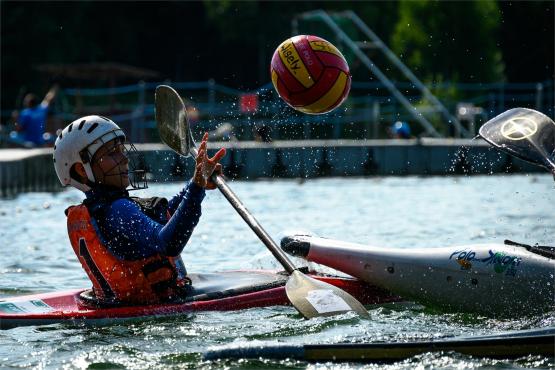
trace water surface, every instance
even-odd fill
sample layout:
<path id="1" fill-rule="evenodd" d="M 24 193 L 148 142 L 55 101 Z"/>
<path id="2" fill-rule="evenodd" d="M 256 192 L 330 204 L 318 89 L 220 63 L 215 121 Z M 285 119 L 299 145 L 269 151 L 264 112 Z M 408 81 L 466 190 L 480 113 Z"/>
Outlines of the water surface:
<path id="1" fill-rule="evenodd" d="M 234 182 L 230 185 L 276 241 L 287 231 L 309 231 L 317 235 L 361 243 L 406 248 L 498 242 L 508 239 L 534 244 L 553 244 L 555 188 L 551 176 L 512 176 L 348 178 L 300 181 L 294 180 Z M 438 338 L 447 336 L 489 334 L 506 330 L 535 328 L 555 325 L 555 313 L 518 319 L 495 319 L 466 314 L 445 314 L 426 310 L 419 306 L 391 306 L 369 307 L 371 320 L 361 320 L 350 314 L 332 318 L 303 320 L 292 307 L 275 307 L 229 312 L 205 312 L 169 319 L 144 321 L 129 325 L 115 325 L 98 328 L 57 325 L 19 328 L 0 332 L 0 368 L 38 368 L 93 369 L 118 368 L 141 369 L 194 368 L 347 368 L 358 367 L 371 368 L 375 365 L 338 364 L 311 364 L 293 361 L 228 361 L 202 362 L 200 353 L 210 346 L 257 341 L 301 343 L 367 342 L 381 340 L 397 341 Z M 0 200 L 0 297 L 85 287 L 90 285 L 70 247 L 65 226 L 64 208 L 81 201 L 83 195 L 75 189 L 62 192 L 23 194 L 14 199 Z M 203 205 L 203 216 L 182 256 L 190 272 L 208 272 L 242 268 L 277 268 L 278 264 L 226 201 L 216 190 L 208 193 Z M 380 368 L 403 369 L 440 367 L 445 368 L 549 368 L 555 365 L 553 359 L 533 357 L 516 360 L 477 359 L 455 354 L 426 354 Z M 180 184 L 154 185 L 138 195 L 170 197 L 180 189 Z"/>

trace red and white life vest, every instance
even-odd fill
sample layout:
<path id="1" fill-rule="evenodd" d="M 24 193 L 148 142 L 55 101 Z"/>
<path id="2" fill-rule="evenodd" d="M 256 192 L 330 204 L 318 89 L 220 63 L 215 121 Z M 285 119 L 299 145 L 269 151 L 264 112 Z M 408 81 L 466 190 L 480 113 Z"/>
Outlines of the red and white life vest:
<path id="1" fill-rule="evenodd" d="M 175 264 L 175 258 L 159 255 L 155 255 L 145 259 L 130 261 L 121 259 L 112 254 L 102 242 L 98 232 L 88 210 L 85 205 L 78 205 L 67 208 L 67 222 L 68 232 L 72 247 L 93 285 L 93 292 L 98 299 L 133 304 L 145 304 L 166 301 L 176 296 L 180 287 L 186 284 L 185 279 L 179 279 Z"/>

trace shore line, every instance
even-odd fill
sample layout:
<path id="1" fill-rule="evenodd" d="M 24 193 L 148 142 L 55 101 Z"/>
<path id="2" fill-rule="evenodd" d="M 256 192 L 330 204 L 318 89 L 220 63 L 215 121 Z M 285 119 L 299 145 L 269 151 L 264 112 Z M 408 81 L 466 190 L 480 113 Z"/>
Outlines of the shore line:
<path id="1" fill-rule="evenodd" d="M 537 167 L 494 150 L 482 140 L 424 138 L 404 140 L 305 140 L 264 143 L 252 141 L 210 143 L 209 148 L 213 150 L 223 147 L 227 149 L 227 155 L 222 161 L 226 176 L 237 179 L 341 177 L 346 176 L 462 175 L 506 173 L 532 173 L 542 171 Z M 0 149 L 0 197 L 10 197 L 22 192 L 45 191 L 57 191 L 61 189 L 52 164 L 52 148 L 34 149 Z M 144 154 L 144 159 L 149 175 L 149 181 L 156 182 L 178 181 L 192 174 L 192 161 L 177 155 L 163 144 L 136 144 L 137 149 Z"/>

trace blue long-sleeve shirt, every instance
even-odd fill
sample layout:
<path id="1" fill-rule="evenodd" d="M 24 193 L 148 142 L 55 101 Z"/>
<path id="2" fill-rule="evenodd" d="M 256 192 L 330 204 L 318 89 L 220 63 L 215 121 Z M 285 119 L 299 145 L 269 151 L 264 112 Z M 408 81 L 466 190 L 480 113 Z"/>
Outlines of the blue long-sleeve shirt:
<path id="1" fill-rule="evenodd" d="M 94 189 L 86 193 L 87 198 L 86 203 L 97 225 L 102 238 L 107 248 L 117 257 L 126 260 L 136 260 L 158 254 L 175 257 L 179 255 L 188 241 L 201 215 L 201 203 L 205 195 L 204 189 L 190 181 L 181 192 L 172 198 L 166 206 L 156 207 L 156 214 L 146 215 L 138 204 L 127 196 L 127 192 L 115 197 L 103 189 Z M 172 216 L 168 221 L 168 215 Z"/>
<path id="2" fill-rule="evenodd" d="M 23 131 L 23 140 L 31 142 L 37 145 L 42 145 L 44 142 L 43 135 L 45 128 L 48 111 L 48 104 L 41 103 L 41 104 L 35 107 L 22 110 L 19 117 L 19 124 Z"/>

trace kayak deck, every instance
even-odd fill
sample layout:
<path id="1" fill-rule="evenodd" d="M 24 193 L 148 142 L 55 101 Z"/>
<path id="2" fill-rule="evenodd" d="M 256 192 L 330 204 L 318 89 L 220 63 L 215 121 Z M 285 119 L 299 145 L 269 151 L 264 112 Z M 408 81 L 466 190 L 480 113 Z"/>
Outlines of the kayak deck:
<path id="1" fill-rule="evenodd" d="M 156 304 L 137 306 L 121 306 L 95 307 L 84 301 L 80 296 L 86 290 L 80 289 L 15 297 L 0 300 L 0 329 L 6 329 L 20 326 L 39 325 L 58 323 L 81 323 L 95 325 L 104 325 L 128 320 L 177 315 L 197 311 L 224 311 L 289 304 L 285 291 L 286 275 L 272 271 L 232 271 L 208 274 L 191 274 L 193 293 L 182 302 Z M 315 278 L 338 287 L 348 292 L 364 304 L 378 304 L 399 301 L 398 297 L 372 285 L 352 278 L 322 275 L 310 275 Z"/>

